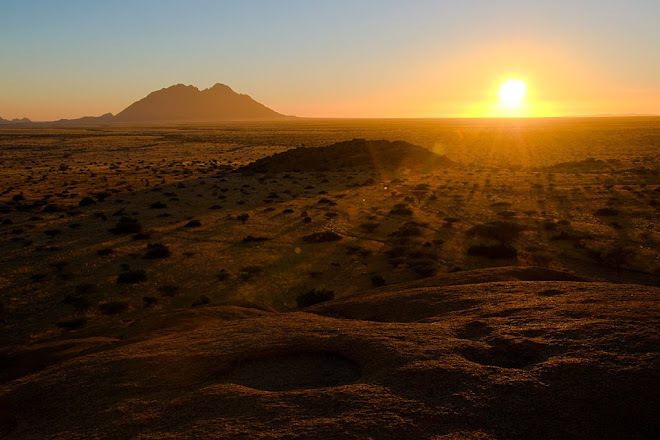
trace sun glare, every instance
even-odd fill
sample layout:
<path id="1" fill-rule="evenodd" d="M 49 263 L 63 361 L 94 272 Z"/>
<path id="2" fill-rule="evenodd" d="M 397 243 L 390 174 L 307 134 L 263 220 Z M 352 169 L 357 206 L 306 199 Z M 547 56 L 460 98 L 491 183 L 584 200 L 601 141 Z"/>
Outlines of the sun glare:
<path id="1" fill-rule="evenodd" d="M 524 99 L 527 87 L 524 81 L 516 79 L 511 79 L 504 82 L 499 89 L 499 97 L 501 104 L 508 108 L 518 108 Z"/>

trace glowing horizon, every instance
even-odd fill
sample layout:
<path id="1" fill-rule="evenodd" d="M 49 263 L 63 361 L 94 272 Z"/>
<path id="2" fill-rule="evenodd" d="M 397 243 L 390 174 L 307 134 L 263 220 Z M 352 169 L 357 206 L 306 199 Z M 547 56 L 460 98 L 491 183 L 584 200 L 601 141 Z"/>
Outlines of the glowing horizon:
<path id="1" fill-rule="evenodd" d="M 0 17 L 0 59 L 4 60 L 0 76 L 0 117 L 7 119 L 26 117 L 38 121 L 116 113 L 151 92 L 177 83 L 192 84 L 203 90 L 220 81 L 280 113 L 305 117 L 351 118 L 536 117 L 611 114 L 660 114 L 660 31 L 655 18 L 660 16 L 660 3 L 649 1 L 591 1 L 580 4 L 581 14 L 575 14 L 573 2 L 466 1 L 449 9 L 440 2 L 347 1 L 319 4 L 291 0 L 280 2 L 248 1 L 237 4 L 197 0 L 182 6 L 175 1 L 101 4 L 72 0 L 57 3 L 40 1 L 6 4 Z M 515 108 L 505 108 L 497 93 L 502 82 L 517 77 L 527 84 L 525 99 Z"/>

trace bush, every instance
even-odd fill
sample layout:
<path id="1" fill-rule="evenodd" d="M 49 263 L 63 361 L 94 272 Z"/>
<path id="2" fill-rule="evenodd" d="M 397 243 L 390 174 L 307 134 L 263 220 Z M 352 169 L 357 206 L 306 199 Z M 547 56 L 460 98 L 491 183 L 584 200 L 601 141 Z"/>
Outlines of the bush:
<path id="1" fill-rule="evenodd" d="M 162 285 L 164 286 L 159 286 L 158 289 L 163 297 L 173 297 L 178 293 L 180 289 L 178 286 L 174 285 Z"/>
<path id="2" fill-rule="evenodd" d="M 170 256 L 170 251 L 168 247 L 160 243 L 147 244 L 147 251 L 143 257 L 143 258 L 148 259 L 153 259 L 166 258 Z"/>
<path id="3" fill-rule="evenodd" d="M 422 235 L 422 231 L 418 223 L 414 222 L 406 222 L 396 231 L 390 234 L 390 236 L 397 237 L 407 237 L 418 236 Z"/>
<path id="4" fill-rule="evenodd" d="M 132 284 L 147 280 L 146 272 L 141 269 L 136 270 L 128 270 L 119 274 L 117 280 L 118 283 Z"/>
<path id="5" fill-rule="evenodd" d="M 190 221 L 183 226 L 187 228 L 201 227 L 202 225 L 201 221 L 197 220 L 192 220 Z"/>
<path id="6" fill-rule="evenodd" d="M 56 323 L 56 327 L 69 331 L 78 329 L 83 327 L 87 323 L 87 319 L 83 317 L 78 317 L 80 318 L 75 318 L 61 321 Z"/>
<path id="7" fill-rule="evenodd" d="M 482 238 L 492 239 L 500 243 L 501 247 L 506 247 L 520 235 L 520 233 L 523 229 L 523 227 L 515 223 L 506 221 L 495 221 L 475 226 L 468 231 L 468 235 L 481 237 Z"/>
<path id="8" fill-rule="evenodd" d="M 150 307 L 154 306 L 157 302 L 159 300 L 155 297 L 151 296 L 144 296 L 143 298 L 144 306 L 146 307 Z"/>
<path id="9" fill-rule="evenodd" d="M 413 215 L 413 211 L 408 207 L 408 205 L 401 203 L 403 204 L 398 204 L 393 207 L 390 211 L 391 216 L 392 215 L 407 216 L 411 216 Z"/>
<path id="10" fill-rule="evenodd" d="M 114 228 L 109 231 L 116 234 L 136 234 L 142 232 L 142 226 L 134 217 L 123 216 L 115 226 Z"/>
<path id="11" fill-rule="evenodd" d="M 309 243 L 317 243 L 337 241 L 342 239 L 342 236 L 331 231 L 325 231 L 323 232 L 319 232 L 315 233 L 302 237 L 302 241 Z"/>
<path id="12" fill-rule="evenodd" d="M 197 307 L 203 305 L 209 304 L 211 301 L 209 297 L 205 295 L 201 295 L 198 299 L 193 302 L 191 306 L 193 307 Z"/>
<path id="13" fill-rule="evenodd" d="M 102 314 L 111 315 L 122 313 L 128 310 L 129 305 L 128 302 L 120 301 L 110 301 L 112 302 L 101 303 L 98 307 Z"/>
<path id="14" fill-rule="evenodd" d="M 377 274 L 375 274 L 371 276 L 371 282 L 374 287 L 380 287 L 385 285 L 386 283 L 385 279 L 381 276 Z"/>
<path id="15" fill-rule="evenodd" d="M 613 208 L 603 208 L 596 210 L 594 213 L 595 216 L 615 216 L 619 215 L 619 211 Z"/>
<path id="16" fill-rule="evenodd" d="M 359 227 L 363 230 L 368 233 L 373 233 L 380 225 L 379 223 L 371 222 L 366 222 L 359 225 Z"/>
<path id="17" fill-rule="evenodd" d="M 334 299 L 334 292 L 330 290 L 324 289 L 312 289 L 307 292 L 300 295 L 295 299 L 299 308 L 309 307 L 309 306 Z"/>
<path id="18" fill-rule="evenodd" d="M 84 207 L 94 205 L 96 204 L 96 201 L 93 199 L 89 197 L 85 197 L 79 201 L 79 206 Z"/>
<path id="19" fill-rule="evenodd" d="M 255 276 L 263 272 L 263 267 L 254 265 L 255 266 L 247 266 L 240 269 L 240 273 L 241 279 L 245 280 L 249 280 Z"/>
<path id="20" fill-rule="evenodd" d="M 260 242 L 261 242 L 269 240 L 270 239 L 266 237 L 247 235 L 249 236 L 244 237 L 242 240 L 243 243 Z"/>
<path id="21" fill-rule="evenodd" d="M 487 257 L 491 259 L 510 258 L 517 258 L 517 249 L 509 245 L 475 245 L 468 248 L 467 254 L 471 256 L 480 256 Z"/>
<path id="22" fill-rule="evenodd" d="M 223 281 L 229 278 L 230 277 L 230 273 L 225 269 L 221 269 L 216 276 L 217 276 L 218 281 Z"/>

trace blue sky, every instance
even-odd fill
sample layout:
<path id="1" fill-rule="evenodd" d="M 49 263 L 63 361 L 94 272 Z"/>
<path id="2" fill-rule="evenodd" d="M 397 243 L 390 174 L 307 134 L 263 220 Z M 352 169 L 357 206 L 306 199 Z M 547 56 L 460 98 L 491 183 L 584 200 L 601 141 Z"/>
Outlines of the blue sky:
<path id="1" fill-rule="evenodd" d="M 660 113 L 660 1 L 371 1 L 363 0 L 323 2 L 301 1 L 116 1 L 112 2 L 68 1 L 2 1 L 0 8 L 0 117 L 28 117 L 41 120 L 116 112 L 150 92 L 179 82 L 205 88 L 219 81 L 283 113 L 305 116 L 414 117 L 475 115 L 485 110 L 498 81 L 510 76 L 524 77 L 539 111 L 561 114 L 618 113 Z"/>

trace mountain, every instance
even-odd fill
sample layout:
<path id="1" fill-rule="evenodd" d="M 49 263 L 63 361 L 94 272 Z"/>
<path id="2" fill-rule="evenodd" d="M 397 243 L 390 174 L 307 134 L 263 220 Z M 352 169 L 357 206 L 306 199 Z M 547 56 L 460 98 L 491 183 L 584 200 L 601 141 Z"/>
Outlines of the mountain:
<path id="1" fill-rule="evenodd" d="M 11 124 L 24 123 L 28 123 L 32 122 L 30 119 L 26 118 L 19 119 L 17 118 L 11 120 L 7 120 L 0 117 L 0 124 Z"/>
<path id="2" fill-rule="evenodd" d="M 255 120 L 278 119 L 286 117 L 253 100 L 249 95 L 235 93 L 229 86 L 217 84 L 210 88 L 200 91 L 197 87 L 178 84 L 151 93 L 144 98 L 132 104 L 115 116 L 114 121 L 119 122 L 169 122 L 173 121 L 190 122 L 208 122 L 226 120 Z"/>
<path id="3" fill-rule="evenodd" d="M 85 116 L 80 118 L 74 119 L 61 119 L 53 122 L 56 123 L 68 124 L 73 123 L 106 123 L 113 122 L 115 118 L 111 113 L 107 113 L 97 117 L 93 116 Z"/>

